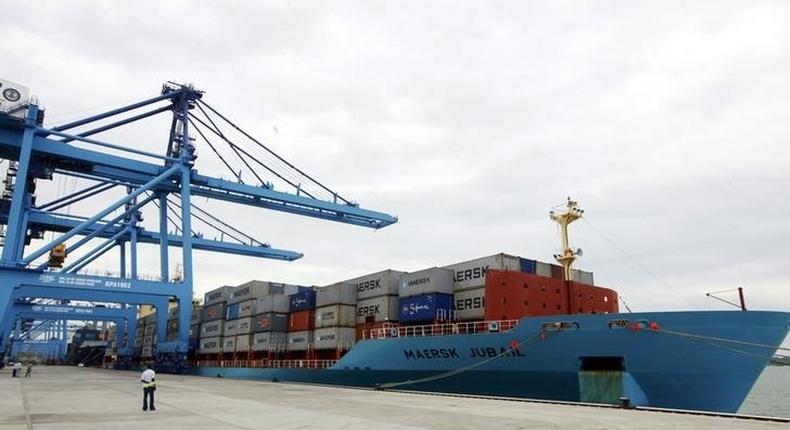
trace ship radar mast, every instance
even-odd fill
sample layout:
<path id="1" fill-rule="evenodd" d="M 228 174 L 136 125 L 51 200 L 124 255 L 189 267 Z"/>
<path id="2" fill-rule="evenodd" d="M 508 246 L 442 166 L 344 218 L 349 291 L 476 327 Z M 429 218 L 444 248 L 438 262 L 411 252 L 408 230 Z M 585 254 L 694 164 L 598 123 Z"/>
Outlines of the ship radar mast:
<path id="1" fill-rule="evenodd" d="M 554 257 L 563 267 L 565 280 L 572 281 L 572 271 L 571 266 L 577 257 L 582 255 L 582 249 L 572 250 L 569 244 L 568 225 L 582 217 L 584 210 L 580 209 L 577 202 L 568 197 L 565 211 L 558 213 L 552 210 L 549 214 L 551 219 L 559 224 L 563 249 L 561 254 L 555 254 Z"/>

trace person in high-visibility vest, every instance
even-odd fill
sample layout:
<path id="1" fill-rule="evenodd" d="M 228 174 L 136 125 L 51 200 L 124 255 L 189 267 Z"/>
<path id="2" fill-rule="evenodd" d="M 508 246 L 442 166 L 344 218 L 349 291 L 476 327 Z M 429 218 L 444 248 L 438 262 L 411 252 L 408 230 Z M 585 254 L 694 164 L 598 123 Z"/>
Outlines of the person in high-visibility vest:
<path id="1" fill-rule="evenodd" d="M 143 385 L 143 411 L 149 410 L 149 405 L 151 411 L 155 411 L 156 409 L 154 405 L 154 392 L 156 388 L 155 377 L 155 372 L 148 364 L 144 367 L 146 367 L 141 376 L 141 382 Z"/>

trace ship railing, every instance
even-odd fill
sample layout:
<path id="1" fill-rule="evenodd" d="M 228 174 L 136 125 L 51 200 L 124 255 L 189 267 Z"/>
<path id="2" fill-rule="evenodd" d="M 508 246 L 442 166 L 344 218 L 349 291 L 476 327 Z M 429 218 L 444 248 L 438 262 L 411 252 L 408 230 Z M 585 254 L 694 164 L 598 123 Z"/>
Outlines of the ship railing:
<path id="1" fill-rule="evenodd" d="M 277 360 L 270 360 L 263 359 L 259 360 L 198 360 L 194 361 L 194 365 L 198 367 L 244 368 L 271 368 L 294 369 L 300 368 L 311 369 L 322 369 L 331 367 L 336 364 L 338 360 L 320 359 L 299 359 Z"/>
<path id="2" fill-rule="evenodd" d="M 478 321 L 428 324 L 424 325 L 410 326 L 387 327 L 371 329 L 363 334 L 363 338 L 374 339 L 438 336 L 469 334 L 498 333 L 510 331 L 518 325 L 519 320 L 493 320 L 489 321 Z"/>

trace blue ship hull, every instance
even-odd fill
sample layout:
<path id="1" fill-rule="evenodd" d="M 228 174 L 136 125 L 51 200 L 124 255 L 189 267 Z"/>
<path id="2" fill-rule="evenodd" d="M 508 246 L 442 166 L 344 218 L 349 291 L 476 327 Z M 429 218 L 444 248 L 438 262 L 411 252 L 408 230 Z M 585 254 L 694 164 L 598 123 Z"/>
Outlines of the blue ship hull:
<path id="1" fill-rule="evenodd" d="M 473 334 L 369 340 L 361 341 L 334 366 L 325 370 L 198 367 L 191 371 L 198 375 L 367 387 L 410 381 L 416 382 L 397 385 L 397 389 L 452 393 L 478 394 L 552 400 L 612 403 L 620 396 L 626 396 L 635 404 L 655 407 L 735 413 L 787 333 L 790 326 L 790 313 L 750 311 L 746 312 L 676 312 L 592 315 L 565 315 L 525 318 L 512 330 L 502 333 Z M 563 329 L 546 328 L 556 322 L 570 322 Z M 615 320 L 628 320 L 627 327 L 617 327 L 609 323 Z M 599 364 L 585 370 L 585 362 Z M 516 351 L 511 348 L 514 341 L 521 343 Z M 639 323 L 640 330 L 634 330 L 633 323 Z M 654 321 L 659 329 L 648 328 Z M 613 363 L 618 369 L 605 368 Z"/>

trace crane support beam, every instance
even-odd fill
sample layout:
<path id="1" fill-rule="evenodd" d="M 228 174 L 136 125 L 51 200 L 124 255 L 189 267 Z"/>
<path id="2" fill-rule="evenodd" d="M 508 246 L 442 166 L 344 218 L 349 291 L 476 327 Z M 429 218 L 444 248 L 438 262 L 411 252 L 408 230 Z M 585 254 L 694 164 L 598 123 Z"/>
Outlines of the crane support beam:
<path id="1" fill-rule="evenodd" d="M 238 255 L 287 261 L 293 261 L 302 257 L 302 253 L 286 250 L 273 248 L 263 245 L 248 245 L 198 237 L 192 237 L 192 249 Z M 85 218 L 72 215 L 56 214 L 32 210 L 30 214 L 29 227 L 37 229 L 58 232 L 66 232 L 82 223 Z M 96 234 L 96 238 L 109 238 L 124 229 L 125 225 L 107 225 L 108 221 L 103 220 L 84 230 L 83 234 L 92 234 L 101 228 L 100 233 Z M 138 228 L 137 235 L 137 242 L 155 245 L 161 244 L 162 233 Z M 183 242 L 183 236 L 167 233 L 167 246 L 181 247 Z M 8 218 L 7 213 L 0 213 L 0 224 L 5 224 Z M 129 233 L 118 238 L 122 241 L 130 241 Z"/>
<path id="2" fill-rule="evenodd" d="M 31 303 L 13 303 L 12 314 L 16 314 L 25 318 L 33 318 L 42 320 L 47 319 L 89 320 L 120 319 L 126 320 L 128 315 L 127 309 L 119 308 L 112 308 L 88 306 L 58 305 L 46 305 Z"/>

